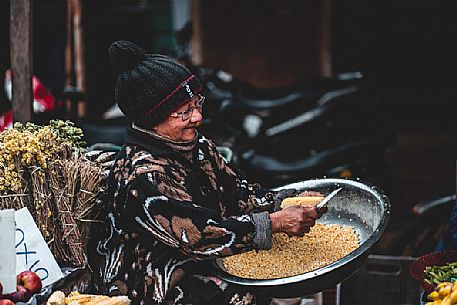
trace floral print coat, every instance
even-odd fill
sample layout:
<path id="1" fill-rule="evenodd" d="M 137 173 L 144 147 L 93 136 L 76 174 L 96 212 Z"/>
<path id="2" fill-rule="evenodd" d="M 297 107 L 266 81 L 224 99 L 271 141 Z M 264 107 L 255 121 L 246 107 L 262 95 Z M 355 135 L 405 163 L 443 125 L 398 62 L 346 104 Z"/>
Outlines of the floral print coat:
<path id="1" fill-rule="evenodd" d="M 110 174 L 108 187 L 109 199 L 106 209 L 106 225 L 96 233 L 96 257 L 91 257 L 89 263 L 96 276 L 100 291 L 110 295 L 127 294 L 134 304 L 168 304 L 170 292 L 187 273 L 204 273 L 210 260 L 252 250 L 271 247 L 271 233 L 259 232 L 265 219 L 269 224 L 268 212 L 274 210 L 274 192 L 265 190 L 258 185 L 251 185 L 225 161 L 211 141 L 200 134 L 193 149 L 191 161 L 155 137 L 131 128 L 128 132 L 126 143 L 118 154 Z"/>

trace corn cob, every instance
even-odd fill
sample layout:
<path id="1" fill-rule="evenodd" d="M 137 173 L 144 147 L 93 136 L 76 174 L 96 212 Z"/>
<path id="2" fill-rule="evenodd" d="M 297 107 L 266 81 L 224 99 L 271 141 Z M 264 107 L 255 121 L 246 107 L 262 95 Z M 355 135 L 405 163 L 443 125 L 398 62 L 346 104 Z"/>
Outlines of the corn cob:
<path id="1" fill-rule="evenodd" d="M 71 296 L 65 298 L 65 304 L 68 305 L 82 305 L 90 301 L 94 298 L 96 297 L 96 295 L 84 294 L 79 294 Z M 74 303 L 75 301 L 76 303 L 76 304 Z"/>
<path id="2" fill-rule="evenodd" d="M 130 303 L 130 299 L 126 296 L 116 296 L 101 300 L 94 304 L 99 305 L 129 305 Z M 88 305 L 90 304 L 85 304 Z"/>
<path id="3" fill-rule="evenodd" d="M 318 196 L 305 196 L 301 197 L 297 196 L 298 197 L 290 197 L 286 198 L 282 201 L 281 206 L 283 208 L 293 205 L 310 206 L 314 206 L 324 199 L 324 197 Z"/>
<path id="4" fill-rule="evenodd" d="M 118 296 L 110 297 L 106 295 L 82 294 L 76 291 L 71 292 L 66 298 L 65 295 L 62 291 L 55 291 L 50 297 L 45 305 L 129 305 L 131 301 L 127 296 Z"/>
<path id="5" fill-rule="evenodd" d="M 65 294 L 61 291 L 56 291 L 52 293 L 47 302 L 47 305 L 65 305 Z"/>
<path id="6" fill-rule="evenodd" d="M 84 304 L 85 305 L 94 305 L 99 303 L 104 300 L 110 299 L 111 298 L 105 295 L 97 295 L 95 296 L 89 301 Z"/>
<path id="7" fill-rule="evenodd" d="M 80 292 L 76 291 L 73 291 L 69 293 L 68 297 L 77 296 L 75 295 L 80 295 Z"/>

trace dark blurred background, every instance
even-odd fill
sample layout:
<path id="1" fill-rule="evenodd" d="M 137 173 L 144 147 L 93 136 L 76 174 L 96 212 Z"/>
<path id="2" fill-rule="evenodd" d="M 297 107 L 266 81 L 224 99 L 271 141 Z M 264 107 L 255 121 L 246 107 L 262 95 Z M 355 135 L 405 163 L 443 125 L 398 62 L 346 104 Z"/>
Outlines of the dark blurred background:
<path id="1" fill-rule="evenodd" d="M 89 123 L 103 120 L 102 116 L 114 103 L 114 90 L 115 77 L 108 64 L 107 49 L 111 42 L 118 39 L 132 40 L 150 52 L 157 52 L 177 56 L 179 52 L 175 34 L 188 23 L 192 23 L 191 60 L 196 64 L 221 69 L 254 86 L 265 88 L 285 86 L 311 78 L 330 76 L 343 72 L 360 71 L 376 83 L 376 99 L 371 110 L 378 113 L 394 131 L 397 137 L 396 145 L 384 156 L 398 190 L 393 207 L 393 230 L 386 233 L 395 234 L 395 229 L 409 213 L 414 204 L 437 196 L 456 193 L 456 155 L 457 149 L 455 117 L 456 110 L 457 32 L 457 2 L 450 0 L 363 1 L 359 0 L 334 1 L 260 0 L 245 1 L 175 0 L 76 0 L 81 10 L 81 23 L 83 31 L 84 96 L 85 110 L 81 115 Z M 67 1 L 59 0 L 33 1 L 33 60 L 34 72 L 56 97 L 61 97 L 75 75 L 68 75 L 65 58 L 68 34 Z M 10 1 L 0 0 L 0 68 L 2 73 L 9 68 L 9 33 Z M 2 105 L 6 104 L 6 97 L 1 92 Z"/>

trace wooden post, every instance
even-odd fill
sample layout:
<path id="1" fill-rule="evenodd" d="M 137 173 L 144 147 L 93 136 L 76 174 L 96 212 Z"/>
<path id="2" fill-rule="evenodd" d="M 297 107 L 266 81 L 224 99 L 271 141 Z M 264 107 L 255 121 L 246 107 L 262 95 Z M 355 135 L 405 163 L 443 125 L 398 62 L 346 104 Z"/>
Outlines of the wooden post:
<path id="1" fill-rule="evenodd" d="M 192 3 L 191 12 L 192 20 L 193 32 L 191 40 L 191 60 L 193 64 L 199 65 L 203 64 L 203 51 L 202 47 L 203 39 L 203 34 L 201 22 L 201 0 L 193 0 Z"/>
<path id="2" fill-rule="evenodd" d="M 33 98 L 32 75 L 33 71 L 32 52 L 32 0 L 15 0 L 11 2 L 10 43 L 10 50 L 12 77 L 12 98 L 13 120 L 18 121 L 23 123 L 32 121 L 33 109 Z"/>
<path id="3" fill-rule="evenodd" d="M 74 58 L 73 29 L 73 5 L 71 0 L 66 1 L 67 8 L 66 23 L 66 32 L 67 36 L 65 54 L 65 90 L 68 90 L 74 87 L 75 82 L 74 77 L 75 77 L 74 64 Z M 74 108 L 78 105 L 73 105 L 72 99 L 67 97 L 64 101 L 66 111 L 65 118 L 72 120 L 77 116 L 77 112 Z"/>
<path id="4" fill-rule="evenodd" d="M 332 63 L 331 56 L 332 58 L 331 41 L 331 0 L 322 0 L 322 11 L 321 30 L 320 37 L 321 59 L 321 75 L 327 77 L 332 77 Z"/>
<path id="5" fill-rule="evenodd" d="M 66 25 L 66 33 L 67 37 L 66 37 L 65 62 L 65 86 L 72 86 L 74 82 L 74 66 L 73 61 L 74 63 L 73 54 L 73 23 L 72 14 L 73 16 L 72 8 L 72 4 L 67 0 Z"/>
<path id="6" fill-rule="evenodd" d="M 85 78 L 84 55 L 84 30 L 82 20 L 82 13 L 81 0 L 72 0 L 73 23 L 74 37 L 73 35 L 74 43 L 74 67 L 76 75 L 76 88 L 81 92 L 85 92 Z M 86 100 L 81 100 L 78 104 L 78 109 L 77 109 L 79 118 L 85 117 L 86 113 Z"/>

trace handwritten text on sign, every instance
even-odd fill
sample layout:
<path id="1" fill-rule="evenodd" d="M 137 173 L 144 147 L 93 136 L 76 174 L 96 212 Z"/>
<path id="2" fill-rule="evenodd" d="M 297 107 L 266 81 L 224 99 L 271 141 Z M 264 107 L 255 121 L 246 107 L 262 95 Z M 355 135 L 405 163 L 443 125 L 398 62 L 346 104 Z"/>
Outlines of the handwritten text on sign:
<path id="1" fill-rule="evenodd" d="M 29 270 L 38 274 L 42 280 L 44 286 L 51 284 L 63 277 L 61 270 L 40 232 L 31 215 L 27 208 L 23 208 L 15 212 L 16 230 L 16 275 L 25 270 Z"/>

